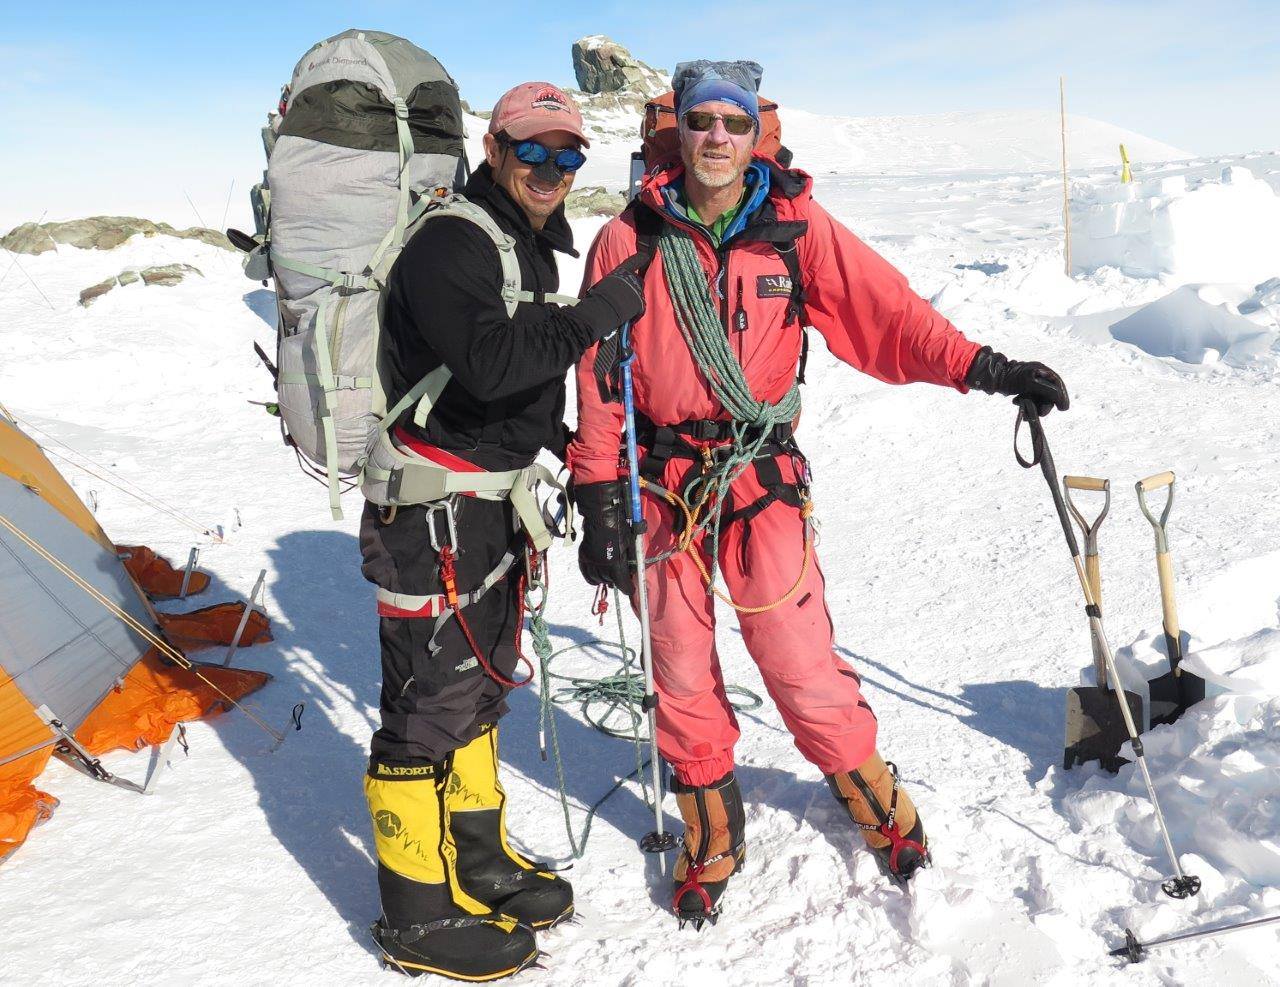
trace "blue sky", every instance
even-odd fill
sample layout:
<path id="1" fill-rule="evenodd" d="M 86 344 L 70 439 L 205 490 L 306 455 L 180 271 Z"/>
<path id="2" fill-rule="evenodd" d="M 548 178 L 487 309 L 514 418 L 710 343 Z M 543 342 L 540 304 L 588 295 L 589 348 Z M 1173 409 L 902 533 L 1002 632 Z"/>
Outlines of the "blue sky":
<path id="1" fill-rule="evenodd" d="M 161 4 L 17 3 L 0 1 L 0 146 L 0 227 L 18 211 L 57 202 L 59 185 L 87 182 L 117 188 L 130 180 L 132 158 L 165 156 L 176 183 L 188 168 L 206 185 L 205 174 L 243 172 L 248 155 L 257 154 L 257 127 L 296 60 L 314 41 L 354 25 L 406 35 L 441 59 L 474 107 L 486 106 L 512 82 L 539 77 L 571 84 L 570 43 L 583 34 L 608 33 L 649 63 L 668 68 L 688 57 L 753 57 L 765 66 L 765 91 L 773 99 L 809 110 L 850 115 L 888 115 L 988 109 L 1056 107 L 1058 74 L 1067 75 L 1069 109 L 1198 153 L 1273 149 L 1280 135 L 1280 2 L 1056 3 L 989 2 L 861 3 L 842 8 L 808 0 L 717 0 L 707 3 L 528 2 L 466 5 L 411 2 Z"/>

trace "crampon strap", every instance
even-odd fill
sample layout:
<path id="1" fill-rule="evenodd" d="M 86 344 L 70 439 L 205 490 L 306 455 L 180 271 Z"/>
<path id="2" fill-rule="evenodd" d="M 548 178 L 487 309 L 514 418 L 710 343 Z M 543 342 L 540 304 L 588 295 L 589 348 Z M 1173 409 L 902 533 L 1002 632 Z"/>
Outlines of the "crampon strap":
<path id="1" fill-rule="evenodd" d="M 885 821 L 879 825 L 867 824 L 854 820 L 861 829 L 877 833 L 890 841 L 889 869 L 895 874 L 899 873 L 898 865 L 901 852 L 905 849 L 915 850 L 922 858 L 927 856 L 927 849 L 919 842 L 905 837 L 901 832 L 896 820 L 899 789 L 899 777 L 896 765 L 891 762 L 885 762 L 893 777 L 893 786 L 891 794 L 890 807 Z"/>
<path id="2" fill-rule="evenodd" d="M 690 860 L 685 882 L 678 887 L 673 896 L 673 911 L 680 912 L 680 900 L 686 892 L 693 892 L 701 898 L 706 914 L 714 912 L 714 905 L 709 894 L 700 882 L 701 875 L 709 866 L 735 854 L 739 848 L 735 848 L 712 856 L 700 861 Z"/>

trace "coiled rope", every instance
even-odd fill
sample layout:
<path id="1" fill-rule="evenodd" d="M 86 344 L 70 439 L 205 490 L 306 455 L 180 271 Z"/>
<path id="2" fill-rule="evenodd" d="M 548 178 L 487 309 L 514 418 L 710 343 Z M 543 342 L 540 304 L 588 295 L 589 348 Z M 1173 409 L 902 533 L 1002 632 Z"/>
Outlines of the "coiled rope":
<path id="1" fill-rule="evenodd" d="M 723 507 L 729 488 L 761 453 L 775 426 L 792 422 L 800 412 L 801 401 L 798 383 L 794 383 L 778 402 L 757 401 L 730 346 L 728 336 L 713 303 L 706 276 L 689 232 L 667 223 L 658 237 L 658 244 L 679 330 L 718 401 L 731 417 L 731 442 L 704 459 L 704 471 L 689 482 L 681 497 L 663 490 L 664 499 L 683 510 L 687 523 L 676 551 L 688 550 L 703 575 L 709 591 L 740 612 L 762 612 L 786 602 L 797 591 L 807 573 L 812 555 L 812 534 L 808 522 L 813 506 L 806 500 L 801 513 L 806 522 L 805 561 L 797 583 L 780 600 L 760 608 L 741 607 L 717 588 L 715 580 Z M 712 546 L 709 565 L 704 566 L 692 541 L 698 533 L 709 530 Z M 647 484 L 652 490 L 661 491 L 654 484 Z"/>
<path id="2" fill-rule="evenodd" d="M 555 767 L 558 794 L 573 859 L 581 859 L 586 850 L 591 828 L 599 809 L 628 782 L 638 778 L 646 807 L 653 809 L 652 795 L 645 779 L 649 763 L 642 750 L 649 740 L 639 729 L 646 718 L 642 705 L 644 691 L 638 652 L 627 645 L 620 596 L 616 587 L 612 592 L 618 636 L 619 665 L 616 672 L 596 678 L 552 672 L 550 667 L 555 658 L 595 646 L 612 647 L 616 643 L 597 638 L 554 650 L 544 615 L 545 591 L 536 603 L 525 602 L 534 650 L 540 664 L 539 737 L 544 761 L 549 751 Z M 553 706 L 558 705 L 577 705 L 590 726 L 607 736 L 632 741 L 636 766 L 588 807 L 580 837 L 575 835 L 569 804 L 565 772 Z M 746 713 L 762 707 L 762 697 L 743 687 L 728 684 L 726 690 L 733 710 Z M 607 603 L 595 609 L 602 619 Z M 619 715 L 626 723 L 616 726 Z"/>

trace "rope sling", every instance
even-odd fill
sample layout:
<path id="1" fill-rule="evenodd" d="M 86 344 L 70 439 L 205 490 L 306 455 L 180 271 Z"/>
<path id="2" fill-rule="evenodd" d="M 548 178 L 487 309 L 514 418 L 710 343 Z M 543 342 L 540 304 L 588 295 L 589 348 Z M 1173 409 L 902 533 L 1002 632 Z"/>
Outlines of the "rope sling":
<path id="1" fill-rule="evenodd" d="M 757 400 L 749 387 L 743 368 L 731 349 L 725 328 L 716 310 L 693 239 L 688 232 L 667 222 L 657 238 L 678 327 L 698 367 L 707 380 L 716 399 L 730 415 L 731 442 L 711 453 L 704 449 L 704 471 L 692 479 L 680 496 L 648 480 L 643 485 L 681 511 L 685 520 L 683 532 L 672 550 L 647 561 L 646 565 L 659 562 L 682 550 L 690 555 L 708 586 L 708 591 L 740 613 L 763 613 L 785 603 L 798 592 L 812 566 L 812 502 L 805 495 L 800 511 L 805 524 L 804 558 L 798 579 L 782 597 L 771 603 L 753 607 L 742 606 L 717 587 L 715 578 L 719 551 L 723 509 L 727 493 L 735 482 L 760 455 L 775 426 L 792 423 L 800 412 L 801 400 L 797 381 L 777 403 Z M 711 541 L 710 563 L 705 565 L 694 542 L 698 534 L 709 530 Z"/>

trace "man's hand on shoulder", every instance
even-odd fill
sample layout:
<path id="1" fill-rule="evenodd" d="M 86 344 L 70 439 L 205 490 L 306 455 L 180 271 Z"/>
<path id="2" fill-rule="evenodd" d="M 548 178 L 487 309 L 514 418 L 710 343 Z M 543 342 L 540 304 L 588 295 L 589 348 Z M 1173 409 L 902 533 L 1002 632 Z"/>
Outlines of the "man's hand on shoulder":
<path id="1" fill-rule="evenodd" d="M 592 327 L 597 341 L 625 323 L 639 318 L 645 312 L 644 285 L 641 275 L 648 260 L 640 254 L 635 254 L 625 260 L 590 288 L 574 311 Z"/>

